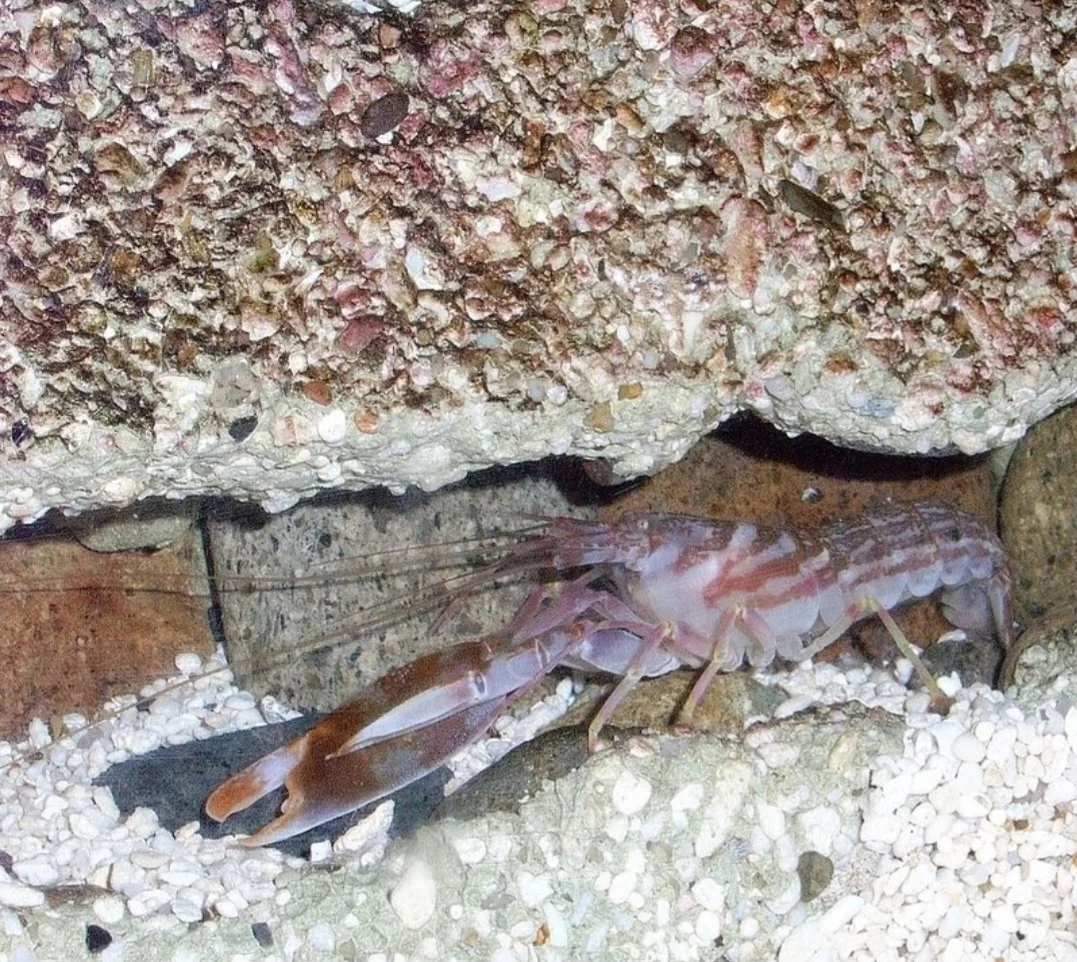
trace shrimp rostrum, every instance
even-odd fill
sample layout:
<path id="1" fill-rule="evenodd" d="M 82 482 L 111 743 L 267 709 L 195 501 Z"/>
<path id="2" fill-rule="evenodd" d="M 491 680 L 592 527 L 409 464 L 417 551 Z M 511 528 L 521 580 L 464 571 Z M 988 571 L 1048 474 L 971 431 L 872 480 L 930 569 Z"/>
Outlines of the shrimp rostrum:
<path id="1" fill-rule="evenodd" d="M 1012 644 L 1011 577 L 1001 543 L 984 523 L 947 504 L 892 504 L 810 535 L 740 523 L 664 514 L 631 514 L 612 524 L 553 518 L 543 532 L 510 548 L 504 557 L 466 578 L 458 590 L 464 593 L 518 572 L 552 572 L 568 579 L 535 589 L 507 627 L 479 641 L 466 642 L 423 657 L 388 674 L 295 741 L 262 758 L 218 787 L 206 802 L 206 813 L 219 822 L 284 784 L 289 794 L 281 816 L 242 843 L 251 847 L 286 839 L 383 797 L 430 772 L 483 734 L 514 699 L 559 665 L 620 677 L 589 726 L 589 745 L 594 751 L 601 728 L 637 681 L 687 665 L 700 673 L 681 711 L 686 722 L 717 672 L 733 671 L 746 661 L 758 669 L 779 657 L 796 663 L 819 653 L 859 620 L 878 616 L 935 694 L 938 690 L 889 613 L 907 601 L 940 593 L 944 616 L 955 626 L 977 635 L 993 635 L 1007 648 Z"/>

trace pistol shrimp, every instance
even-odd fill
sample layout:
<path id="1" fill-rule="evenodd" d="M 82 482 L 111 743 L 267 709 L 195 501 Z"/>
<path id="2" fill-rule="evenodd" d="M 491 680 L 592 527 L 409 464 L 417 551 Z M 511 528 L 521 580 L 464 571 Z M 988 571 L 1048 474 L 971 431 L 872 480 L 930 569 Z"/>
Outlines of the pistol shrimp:
<path id="1" fill-rule="evenodd" d="M 634 514 L 610 524 L 565 518 L 551 519 L 545 531 L 509 549 L 504 557 L 457 583 L 457 597 L 510 575 L 531 572 L 556 575 L 561 583 L 536 588 L 505 630 L 425 656 L 391 672 L 298 739 L 259 760 L 218 787 L 205 804 L 208 815 L 221 822 L 283 784 L 289 793 L 281 816 L 241 843 L 253 847 L 287 838 L 388 795 L 440 765 L 483 734 L 507 706 L 558 664 L 620 677 L 590 725 L 589 746 L 595 750 L 601 730 L 620 701 L 641 678 L 660 675 L 682 665 L 700 671 L 682 711 L 686 721 L 717 673 L 735 670 L 745 662 L 759 669 L 780 658 L 795 662 L 817 655 L 858 621 L 877 616 L 935 694 L 939 691 L 889 613 L 909 600 L 940 593 L 944 616 L 955 626 L 979 635 L 993 633 L 1007 650 L 1012 644 L 1011 577 L 1001 543 L 983 522 L 943 503 L 892 504 L 810 534 L 677 515 Z"/>

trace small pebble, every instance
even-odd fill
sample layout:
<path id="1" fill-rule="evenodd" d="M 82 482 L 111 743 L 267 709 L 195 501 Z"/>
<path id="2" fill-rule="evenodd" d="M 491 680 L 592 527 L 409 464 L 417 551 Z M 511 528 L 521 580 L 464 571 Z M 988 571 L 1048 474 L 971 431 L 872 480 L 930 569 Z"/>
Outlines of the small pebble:
<path id="1" fill-rule="evenodd" d="M 113 938 L 110 932 L 106 929 L 96 924 L 91 923 L 86 926 L 85 939 L 85 944 L 87 949 L 90 954 L 98 954 L 102 952 L 112 944 Z"/>
<path id="2" fill-rule="evenodd" d="M 166 891 L 158 889 L 148 889 L 127 899 L 127 911 L 136 918 L 145 917 L 151 915 L 171 902 L 171 895 Z"/>
<path id="3" fill-rule="evenodd" d="M 513 925 L 509 930 L 509 935 L 513 938 L 519 940 L 529 940 L 533 938 L 535 933 L 535 925 L 530 919 L 525 919 Z"/>
<path id="4" fill-rule="evenodd" d="M 420 859 L 411 859 L 400 880 L 390 891 L 389 902 L 394 912 L 406 928 L 416 930 L 424 926 L 434 913 L 437 888 L 434 878 L 428 865 Z"/>
<path id="5" fill-rule="evenodd" d="M 202 659 L 198 654 L 191 652 L 185 652 L 176 655 L 174 663 L 176 668 L 181 674 L 188 675 L 193 675 L 199 672 L 202 666 Z"/>
<path id="6" fill-rule="evenodd" d="M 966 731 L 957 736 L 953 741 L 951 749 L 955 757 L 962 761 L 977 764 L 986 756 L 986 746 L 970 732 Z"/>
<path id="7" fill-rule="evenodd" d="M 786 829 L 786 822 L 784 814 L 778 807 L 764 802 L 756 802 L 756 816 L 758 826 L 771 841 L 775 841 L 785 835 Z"/>
<path id="8" fill-rule="evenodd" d="M 29 886 L 5 880 L 0 880 L 0 904 L 15 908 L 32 908 L 43 904 L 45 900 L 44 892 Z"/>
<path id="9" fill-rule="evenodd" d="M 348 421 L 347 416 L 343 410 L 336 408 L 317 420 L 317 430 L 320 438 L 327 444 L 341 444 L 347 436 L 347 429 Z"/>
<path id="10" fill-rule="evenodd" d="M 719 914 L 708 910 L 703 910 L 698 914 L 694 929 L 697 937 L 703 944 L 713 944 L 720 938 L 722 931 L 722 919 Z"/>
<path id="11" fill-rule="evenodd" d="M 336 947 L 336 937 L 333 927 L 327 922 L 318 922 L 311 926 L 307 934 L 307 941 L 313 949 L 324 952 L 333 952 Z"/>
<path id="12" fill-rule="evenodd" d="M 49 745 L 52 741 L 52 736 L 48 726 L 43 719 L 36 717 L 31 720 L 28 726 L 28 735 L 31 746 L 36 750 L 40 750 Z"/>
<path id="13" fill-rule="evenodd" d="M 814 701 L 810 695 L 806 694 L 802 694 L 787 699 L 778 706 L 774 712 L 774 717 L 779 719 L 786 718 L 805 710 L 813 705 Z"/>
<path id="14" fill-rule="evenodd" d="M 670 800 L 670 807 L 675 811 L 693 811 L 699 808 L 703 800 L 704 792 L 703 785 L 697 782 L 692 782 L 680 789 Z"/>
<path id="15" fill-rule="evenodd" d="M 125 913 L 125 907 L 122 899 L 112 895 L 105 895 L 94 899 L 92 907 L 95 914 L 100 921 L 106 925 L 115 925 L 121 921 Z"/>
<path id="16" fill-rule="evenodd" d="M 549 874 L 545 873 L 536 875 L 522 870 L 516 877 L 517 887 L 522 901 L 529 908 L 537 907 L 548 899 L 553 893 L 553 883 Z"/>
<path id="17" fill-rule="evenodd" d="M 271 948 L 274 943 L 273 934 L 268 924 L 264 922 L 256 922 L 251 925 L 251 932 L 260 947 L 267 949 Z"/>
<path id="18" fill-rule="evenodd" d="M 714 913 L 720 913 L 725 909 L 726 887 L 708 876 L 696 882 L 691 886 L 691 894 L 700 906 Z"/>
<path id="19" fill-rule="evenodd" d="M 810 902 L 820 894 L 829 886 L 834 874 L 834 866 L 832 861 L 818 852 L 812 851 L 805 851 L 799 856 L 797 866 L 797 874 L 800 881 L 800 897 L 802 902 L 806 903 Z"/>
<path id="20" fill-rule="evenodd" d="M 13 872 L 19 880 L 31 886 L 41 888 L 50 887 L 56 885 L 60 878 L 59 868 L 52 859 L 42 853 L 28 859 L 16 861 L 13 866 Z"/>
<path id="21" fill-rule="evenodd" d="M 380 803 L 371 814 L 350 828 L 332 844 L 333 851 L 339 853 L 373 853 L 380 857 L 387 846 L 394 813 L 394 803 L 390 800 Z M 361 864 L 368 864 L 371 860 L 361 856 Z"/>
<path id="22" fill-rule="evenodd" d="M 466 836 L 452 839 L 453 847 L 460 861 L 466 865 L 474 865 L 483 861 L 487 853 L 487 847 L 484 841 L 476 837 Z"/>
<path id="23" fill-rule="evenodd" d="M 230 898 L 224 897 L 214 902 L 213 908 L 222 918 L 237 918 L 239 914 L 239 908 Z"/>
<path id="24" fill-rule="evenodd" d="M 649 781 L 630 772 L 624 771 L 617 777 L 612 790 L 612 801 L 615 808 L 624 815 L 636 814 L 645 807 L 651 796 L 653 788 Z"/>
<path id="25" fill-rule="evenodd" d="M 237 712 L 248 711 L 256 707 L 256 702 L 253 696 L 246 692 L 242 692 L 230 696 L 225 700 L 224 707 L 231 711 Z"/>
<path id="26" fill-rule="evenodd" d="M 638 879 L 636 873 L 631 871 L 625 871 L 619 873 L 612 878 L 607 893 L 609 900 L 614 904 L 620 904 L 626 901 L 636 886 Z"/>
<path id="27" fill-rule="evenodd" d="M 850 922 L 864 906 L 865 900 L 861 896 L 849 894 L 843 897 L 827 910 L 821 919 L 821 930 L 827 934 L 832 934 Z"/>
<path id="28" fill-rule="evenodd" d="M 181 921 L 189 923 L 193 923 L 201 921 L 203 916 L 203 909 L 200 901 L 196 901 L 188 898 L 175 898 L 171 904 L 171 912 Z"/>

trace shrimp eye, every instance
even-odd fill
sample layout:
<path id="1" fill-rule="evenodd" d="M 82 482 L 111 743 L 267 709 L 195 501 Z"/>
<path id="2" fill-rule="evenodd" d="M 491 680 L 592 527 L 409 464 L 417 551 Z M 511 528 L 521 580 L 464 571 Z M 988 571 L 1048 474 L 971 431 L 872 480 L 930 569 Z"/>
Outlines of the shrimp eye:
<path id="1" fill-rule="evenodd" d="M 645 518 L 641 518 L 637 520 L 637 524 L 638 530 L 643 531 L 649 530 L 650 524 L 649 520 Z"/>

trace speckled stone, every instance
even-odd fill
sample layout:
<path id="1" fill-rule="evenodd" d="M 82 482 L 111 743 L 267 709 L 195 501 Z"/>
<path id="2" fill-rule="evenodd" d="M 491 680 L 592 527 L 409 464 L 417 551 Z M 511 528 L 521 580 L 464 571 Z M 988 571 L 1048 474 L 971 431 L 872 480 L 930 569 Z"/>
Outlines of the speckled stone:
<path id="1" fill-rule="evenodd" d="M 1074 607 L 1073 592 L 1074 572 L 1077 568 L 1077 514 L 1074 510 L 1074 478 L 1077 473 L 1077 407 L 1069 407 L 1038 424 L 1018 444 L 1009 464 L 1000 504 L 1000 523 L 1002 536 L 1016 573 L 1014 585 L 1015 614 L 1029 625 L 1041 616 Z"/>
<path id="2" fill-rule="evenodd" d="M 834 872 L 834 867 L 831 859 L 815 851 L 809 850 L 801 853 L 797 863 L 797 874 L 800 881 L 801 900 L 805 903 L 810 902 L 822 893 L 831 882 Z"/>
<path id="3" fill-rule="evenodd" d="M 622 477 L 654 472 L 735 411 L 752 409 L 786 431 L 811 431 L 853 446 L 906 452 L 981 451 L 1007 442 L 1077 392 L 1070 292 L 1074 245 L 1071 160 L 1077 80 L 1063 21 L 1015 4 L 986 8 L 944 0 L 911 17 L 859 16 L 855 7 L 765 6 L 742 0 L 704 9 L 664 0 L 584 2 L 430 4 L 400 25 L 370 16 L 327 16 L 320 4 L 165 1 L 147 19 L 138 7 L 110 6 L 104 19 L 78 3 L 26 4 L 0 24 L 0 107 L 8 121 L 0 195 L 6 210 L 0 347 L 9 382 L 0 418 L 0 527 L 59 506 L 122 505 L 147 496 L 226 492 L 280 509 L 320 489 L 374 484 L 442 486 L 479 467 L 564 453 L 607 458 Z"/>

